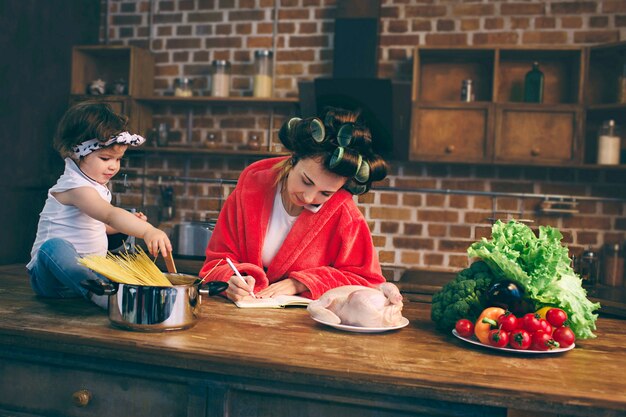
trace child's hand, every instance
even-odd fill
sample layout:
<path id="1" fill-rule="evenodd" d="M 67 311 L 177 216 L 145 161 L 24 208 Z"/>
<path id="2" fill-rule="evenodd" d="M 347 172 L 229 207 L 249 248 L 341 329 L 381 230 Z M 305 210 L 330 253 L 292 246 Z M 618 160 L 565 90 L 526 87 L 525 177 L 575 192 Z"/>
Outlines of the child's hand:
<path id="1" fill-rule="evenodd" d="M 147 217 L 144 213 L 140 212 L 137 212 L 133 214 L 139 219 L 147 222 L 148 218 Z"/>
<path id="2" fill-rule="evenodd" d="M 150 229 L 144 234 L 142 238 L 146 243 L 149 251 L 153 256 L 157 257 L 160 251 L 163 257 L 167 257 L 172 251 L 172 246 L 168 237 L 164 232 L 154 227 L 150 227 Z"/>

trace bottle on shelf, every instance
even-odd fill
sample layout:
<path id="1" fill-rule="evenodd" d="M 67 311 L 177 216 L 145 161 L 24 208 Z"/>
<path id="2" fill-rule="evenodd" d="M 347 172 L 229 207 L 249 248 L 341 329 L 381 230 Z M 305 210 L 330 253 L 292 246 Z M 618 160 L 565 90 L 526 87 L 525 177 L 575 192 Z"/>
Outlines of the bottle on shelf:
<path id="1" fill-rule="evenodd" d="M 583 286 L 593 286 L 597 283 L 599 276 L 599 260 L 598 254 L 589 247 L 582 254 L 580 260 L 579 267 L 580 275 L 582 280 Z"/>
<path id="2" fill-rule="evenodd" d="M 614 120 L 611 119 L 604 122 L 600 128 L 598 136 L 598 152 L 597 163 L 601 165 L 616 165 L 620 163 L 621 142 L 620 131 Z"/>
<path id="3" fill-rule="evenodd" d="M 471 102 L 475 101 L 475 97 L 473 80 L 470 79 L 466 79 L 462 81 L 461 92 L 461 101 L 466 102 Z"/>
<path id="4" fill-rule="evenodd" d="M 539 68 L 539 62 L 533 62 L 531 70 L 527 73 L 525 77 L 524 88 L 524 101 L 531 103 L 542 103 L 543 99 L 544 80 L 544 76 L 543 72 Z"/>
<path id="5" fill-rule="evenodd" d="M 253 82 L 253 97 L 272 97 L 273 93 L 273 79 L 272 70 L 273 66 L 272 59 L 273 54 L 271 50 L 257 50 L 255 53 L 255 70 Z"/>
<path id="6" fill-rule="evenodd" d="M 213 60 L 212 63 L 210 84 L 211 82 L 211 96 L 218 97 L 228 97 L 230 94 L 230 62 L 226 60 Z"/>

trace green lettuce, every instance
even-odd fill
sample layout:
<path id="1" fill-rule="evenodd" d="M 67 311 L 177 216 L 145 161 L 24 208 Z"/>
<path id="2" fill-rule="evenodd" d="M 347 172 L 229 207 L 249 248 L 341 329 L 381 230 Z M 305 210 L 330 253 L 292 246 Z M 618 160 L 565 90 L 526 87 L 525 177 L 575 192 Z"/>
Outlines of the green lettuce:
<path id="1" fill-rule="evenodd" d="M 563 309 L 568 315 L 569 324 L 578 339 L 595 338 L 593 332 L 598 315 L 593 312 L 600 308 L 600 304 L 588 300 L 586 291 L 582 286 L 582 281 L 572 268 L 567 248 L 561 244 L 562 236 L 558 229 L 547 226 L 539 226 L 538 236 L 526 225 L 513 220 L 506 223 L 498 221 L 492 226 L 492 236 L 490 240 L 484 238 L 468 247 L 468 256 L 482 259 L 498 278 L 515 280 L 525 289 L 527 297 L 538 305 L 548 305 Z"/>

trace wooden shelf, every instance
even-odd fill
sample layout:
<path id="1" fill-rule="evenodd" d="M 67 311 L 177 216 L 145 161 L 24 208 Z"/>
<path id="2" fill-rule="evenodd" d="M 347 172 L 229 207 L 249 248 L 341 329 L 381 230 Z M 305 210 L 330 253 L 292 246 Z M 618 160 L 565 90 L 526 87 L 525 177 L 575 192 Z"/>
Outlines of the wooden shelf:
<path id="1" fill-rule="evenodd" d="M 169 147 L 146 147 L 138 149 L 129 149 L 128 154 L 169 154 L 192 155 L 227 156 L 256 157 L 263 157 L 268 158 L 289 155 L 285 152 L 272 152 L 265 150 L 256 150 L 242 149 L 240 150 L 232 149 L 210 148 L 200 147 L 171 146 Z"/>
<path id="2" fill-rule="evenodd" d="M 585 110 L 582 97 L 586 51 L 580 47 L 529 47 L 443 48 L 417 47 L 414 52 L 412 117 L 412 130 L 409 160 L 420 161 L 491 163 L 510 163 L 520 165 L 577 165 L 581 160 L 580 144 Z M 523 101 L 524 78 L 536 60 L 545 76 L 543 103 L 528 103 Z M 473 79 L 476 102 L 462 102 L 460 95 L 461 85 L 464 79 Z"/>
<path id="3" fill-rule="evenodd" d="M 194 105 L 208 105 L 212 104 L 235 105 L 261 105 L 284 106 L 291 106 L 299 103 L 299 99 L 292 97 L 281 98 L 281 97 L 266 98 L 248 97 L 222 97 L 200 96 L 188 97 L 166 96 L 143 96 L 137 98 L 138 101 L 151 104 Z"/>
<path id="4" fill-rule="evenodd" d="M 621 111 L 626 111 L 626 103 L 612 103 L 608 104 L 595 104 L 587 106 L 587 110 L 590 111 L 604 111 L 608 110 Z"/>

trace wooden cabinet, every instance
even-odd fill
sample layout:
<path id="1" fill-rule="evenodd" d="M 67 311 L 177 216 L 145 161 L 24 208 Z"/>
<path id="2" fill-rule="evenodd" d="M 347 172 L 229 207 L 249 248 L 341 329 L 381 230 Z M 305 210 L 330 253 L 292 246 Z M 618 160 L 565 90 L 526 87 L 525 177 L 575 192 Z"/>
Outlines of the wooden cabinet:
<path id="1" fill-rule="evenodd" d="M 583 78 L 585 66 L 585 54 L 583 48 L 431 48 L 416 48 L 414 56 L 413 113 L 410 153 L 410 159 L 416 161 L 492 162 L 533 164 L 570 165 L 578 163 L 581 158 L 580 146 L 583 114 Z M 525 103 L 523 95 L 525 74 L 532 68 L 533 62 L 538 62 L 544 75 L 543 101 L 539 103 Z M 472 79 L 474 100 L 468 103 L 461 100 L 462 81 Z"/>
<path id="2" fill-rule="evenodd" d="M 469 103 L 465 105 L 441 102 L 435 103 L 414 104 L 412 111 L 412 125 L 413 139 L 410 146 L 410 155 L 413 160 L 423 158 L 444 161 L 458 161 L 458 160 L 479 162 L 487 160 L 490 153 L 490 144 L 487 140 L 490 129 L 491 118 L 490 105 L 483 103 Z"/>
<path id="3" fill-rule="evenodd" d="M 132 46 L 87 45 L 89 46 L 74 46 L 72 53 L 71 103 L 87 100 L 94 100 L 103 101 L 111 105 L 114 110 L 129 116 L 131 131 L 145 135 L 152 126 L 152 117 L 150 107 L 136 100 L 138 96 L 153 94 L 154 66 L 154 61 L 150 52 L 144 49 Z M 89 86 L 91 82 L 98 79 L 105 82 L 105 93 L 97 95 L 89 94 Z M 118 82 L 125 86 L 124 91 L 113 91 L 112 86 Z"/>
<path id="4" fill-rule="evenodd" d="M 546 108 L 540 108 L 536 106 L 506 105 L 498 105 L 495 113 L 496 126 L 494 134 L 495 138 L 494 160 L 504 162 L 552 164 L 568 164 L 578 159 L 578 135 L 579 137 L 582 110 L 578 107 L 562 105 Z"/>

